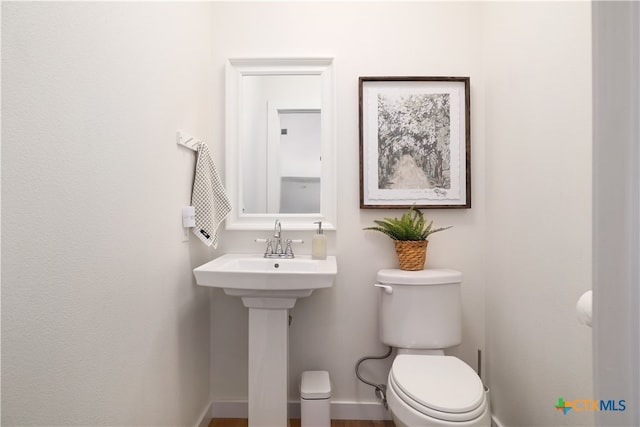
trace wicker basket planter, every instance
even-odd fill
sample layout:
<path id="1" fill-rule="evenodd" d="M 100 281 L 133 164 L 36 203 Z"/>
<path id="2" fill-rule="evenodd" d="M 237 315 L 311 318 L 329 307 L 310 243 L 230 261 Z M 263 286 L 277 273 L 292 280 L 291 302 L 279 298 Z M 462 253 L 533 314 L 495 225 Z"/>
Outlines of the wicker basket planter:
<path id="1" fill-rule="evenodd" d="M 452 227 L 433 228 L 433 220 L 427 224 L 422 212 L 411 205 L 410 209 L 399 218 L 385 218 L 382 220 L 374 220 L 375 226 L 369 227 L 365 227 L 364 230 L 368 230 L 377 231 L 384 234 L 389 237 L 394 241 L 396 251 L 400 264 L 400 270 L 414 271 L 423 270 L 425 264 L 428 241 L 429 236 L 434 233 L 445 230 Z"/>
<path id="2" fill-rule="evenodd" d="M 428 241 L 427 240 L 415 241 L 406 241 L 394 240 L 396 253 L 400 264 L 400 270 L 415 271 L 423 270 L 425 264 Z"/>

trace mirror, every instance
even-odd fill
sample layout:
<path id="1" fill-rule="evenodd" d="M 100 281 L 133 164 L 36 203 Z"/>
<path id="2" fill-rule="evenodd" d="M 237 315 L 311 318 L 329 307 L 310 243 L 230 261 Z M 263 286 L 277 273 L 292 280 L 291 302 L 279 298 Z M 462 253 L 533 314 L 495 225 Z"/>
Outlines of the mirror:
<path id="1" fill-rule="evenodd" d="M 245 59 L 228 59 L 226 66 L 226 137 L 225 145 L 226 161 L 225 169 L 226 185 L 233 209 L 226 221 L 226 229 L 264 230 L 272 228 L 275 220 L 279 218 L 287 229 L 300 230 L 313 230 L 315 221 L 322 221 L 324 229 L 335 229 L 336 206 L 335 199 L 335 140 L 333 60 L 328 58 Z"/>

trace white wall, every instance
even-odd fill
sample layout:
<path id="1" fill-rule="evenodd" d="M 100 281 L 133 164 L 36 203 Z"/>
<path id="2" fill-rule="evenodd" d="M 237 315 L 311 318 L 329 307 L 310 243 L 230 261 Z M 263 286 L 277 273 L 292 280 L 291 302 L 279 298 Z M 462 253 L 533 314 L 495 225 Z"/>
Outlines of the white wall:
<path id="1" fill-rule="evenodd" d="M 486 3 L 484 18 L 485 31 L 486 185 L 487 220 L 486 261 L 488 375 L 495 414 L 505 426 L 593 425 L 593 413 L 573 411 L 566 415 L 554 409 L 557 400 L 594 399 L 591 371 L 591 330 L 576 323 L 575 305 L 579 297 L 591 287 L 591 65 L 590 4 L 586 2 L 549 3 L 528 2 Z"/>
<path id="2" fill-rule="evenodd" d="M 442 75 L 471 77 L 473 209 L 426 212 L 438 225 L 455 225 L 453 229 L 433 237 L 427 267 L 452 267 L 464 271 L 464 343 L 451 351 L 476 368 L 476 349 L 484 350 L 486 379 L 492 390 L 495 413 L 505 425 L 592 425 L 592 414 L 564 416 L 553 408 L 559 397 L 592 399 L 590 331 L 576 323 L 574 306 L 581 293 L 590 288 L 590 180 L 591 100 L 589 3 L 496 3 L 428 2 L 395 4 L 389 3 L 277 4 L 215 3 L 214 31 L 229 42 L 216 48 L 214 62 L 221 64 L 227 56 L 335 55 L 337 88 L 339 203 L 338 232 L 328 234 L 331 252 L 339 256 L 339 275 L 333 289 L 320 291 L 296 305 L 291 333 L 291 399 L 296 398 L 296 377 L 305 369 L 328 369 L 334 382 L 333 401 L 375 401 L 371 388 L 358 382 L 352 370 L 358 357 L 385 351 L 377 336 L 376 296 L 371 287 L 377 270 L 397 265 L 390 240 L 360 230 L 374 219 L 399 212 L 358 209 L 358 76 Z M 212 389 L 216 400 L 246 399 L 246 312 L 238 300 L 212 292 Z M 223 235 L 223 251 L 257 251 L 253 238 L 267 233 L 230 233 Z M 364 371 L 373 381 L 385 382 L 388 364 L 374 362 Z M 222 68 L 216 75 L 218 89 L 223 87 Z"/>
<path id="3" fill-rule="evenodd" d="M 194 284 L 191 267 L 211 257 L 196 243 L 181 243 L 180 207 L 189 204 L 195 153 L 175 145 L 175 131 L 179 127 L 210 141 L 213 97 L 210 11 L 208 4 L 142 3 L 64 3 L 2 2 L 2 426 L 33 425 L 194 425 L 209 404 L 209 293 Z"/>
<path id="4" fill-rule="evenodd" d="M 330 252 L 338 256 L 338 278 L 333 288 L 316 292 L 311 298 L 300 300 L 292 311 L 294 322 L 290 330 L 290 398 L 297 398 L 297 376 L 305 369 L 328 369 L 334 385 L 332 396 L 333 401 L 375 402 L 374 389 L 359 382 L 354 373 L 354 365 L 360 357 L 386 351 L 378 338 L 375 283 L 377 269 L 397 266 L 392 242 L 384 236 L 361 230 L 382 216 L 397 215 L 398 211 L 359 210 L 358 133 L 358 77 L 403 75 L 470 76 L 472 84 L 472 109 L 474 206 L 472 210 L 429 211 L 426 215 L 440 225 L 454 225 L 453 229 L 432 237 L 428 266 L 448 266 L 465 272 L 464 297 L 464 344 L 454 352 L 476 367 L 476 348 L 484 348 L 484 269 L 482 256 L 484 243 L 484 119 L 480 22 L 477 18 L 481 10 L 481 4 L 461 3 L 356 3 L 240 3 L 214 3 L 214 38 L 227 41 L 214 49 L 214 62 L 220 65 L 215 75 L 217 89 L 222 93 L 224 80 L 222 65 L 227 57 L 250 56 L 335 56 L 337 106 L 338 232 L 327 232 Z M 246 399 L 247 313 L 238 299 L 212 291 L 212 391 L 217 400 Z M 261 251 L 262 245 L 253 243 L 254 237 L 266 237 L 269 232 L 225 232 L 221 239 L 221 251 Z M 362 371 L 377 383 L 386 381 L 386 363 L 373 362 Z M 223 137 L 221 113 L 215 117 L 216 140 Z M 310 242 L 312 233 L 284 231 L 285 236 L 301 237 Z M 216 109 L 223 112 L 223 99 L 216 99 Z M 310 253 L 310 245 L 304 244 L 297 251 Z"/>

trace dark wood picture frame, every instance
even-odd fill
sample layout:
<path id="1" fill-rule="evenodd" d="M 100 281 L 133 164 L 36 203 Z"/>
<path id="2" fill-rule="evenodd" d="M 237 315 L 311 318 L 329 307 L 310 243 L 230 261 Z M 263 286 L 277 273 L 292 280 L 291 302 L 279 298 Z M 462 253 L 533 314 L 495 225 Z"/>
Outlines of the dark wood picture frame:
<path id="1" fill-rule="evenodd" d="M 406 208 L 413 206 L 420 208 L 471 208 L 470 77 L 359 77 L 360 182 L 360 208 L 375 209 Z"/>

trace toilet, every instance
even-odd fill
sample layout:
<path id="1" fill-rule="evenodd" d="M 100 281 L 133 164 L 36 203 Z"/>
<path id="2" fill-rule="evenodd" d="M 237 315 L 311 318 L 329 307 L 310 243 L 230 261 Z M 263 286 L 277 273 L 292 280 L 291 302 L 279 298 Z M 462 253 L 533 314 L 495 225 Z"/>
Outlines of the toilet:
<path id="1" fill-rule="evenodd" d="M 461 426 L 491 426 L 488 394 L 480 378 L 472 368 L 460 359 L 443 354 L 445 349 L 460 344 L 462 318 L 460 292 L 462 273 L 447 269 L 430 269 L 418 271 L 408 271 L 393 269 L 385 269 L 378 272 L 376 285 L 379 289 L 378 303 L 381 342 L 398 349 L 388 376 L 386 395 L 388 407 L 396 427 Z"/>

